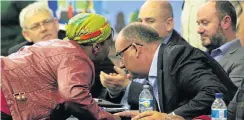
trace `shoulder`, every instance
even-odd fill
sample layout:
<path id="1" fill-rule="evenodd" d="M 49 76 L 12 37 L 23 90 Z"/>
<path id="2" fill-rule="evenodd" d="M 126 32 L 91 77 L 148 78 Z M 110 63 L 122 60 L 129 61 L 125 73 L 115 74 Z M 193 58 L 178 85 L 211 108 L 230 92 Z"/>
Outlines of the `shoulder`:
<path id="1" fill-rule="evenodd" d="M 46 41 L 36 43 L 31 46 L 22 47 L 18 52 L 19 53 L 26 55 L 24 56 L 32 55 L 30 56 L 35 56 L 43 58 L 60 55 L 64 55 L 69 54 L 67 55 L 73 54 L 82 55 L 80 56 L 85 56 L 85 54 L 83 50 L 80 46 L 80 45 L 75 42 L 76 41 L 71 41 L 67 40 L 67 41 L 56 39 L 52 40 Z"/>
<path id="2" fill-rule="evenodd" d="M 237 54 L 239 55 L 237 56 L 244 57 L 244 48 L 242 47 L 243 48 L 238 48 L 236 52 L 234 53 Z"/>
<path id="3" fill-rule="evenodd" d="M 164 57 L 165 55 L 165 60 L 168 62 L 173 64 L 178 63 L 184 63 L 188 61 L 188 62 L 191 61 L 196 61 L 200 62 L 206 60 L 208 60 L 210 57 L 202 51 L 200 49 L 192 47 L 193 46 L 185 45 L 175 45 L 171 46 L 167 45 L 163 54 Z"/>
<path id="4" fill-rule="evenodd" d="M 28 45 L 32 45 L 33 43 L 32 42 L 24 41 L 25 42 L 21 42 L 21 43 L 10 48 L 8 52 L 10 54 L 17 52 L 21 47 Z"/>
<path id="5" fill-rule="evenodd" d="M 224 58 L 232 60 L 237 62 L 238 61 L 243 61 L 244 63 L 244 48 L 242 47 L 235 50 L 236 51 L 231 51 L 229 54 L 232 56 L 230 57 L 227 56 L 227 57 Z"/>
<path id="6" fill-rule="evenodd" d="M 179 34 L 178 35 L 177 31 L 173 30 L 172 34 L 168 43 L 170 45 L 189 45 L 190 46 L 188 42 Z"/>
<path id="7" fill-rule="evenodd" d="M 58 52 L 63 52 L 65 53 L 70 52 L 74 52 L 80 49 L 81 49 L 80 45 L 78 44 L 74 41 L 68 40 L 63 40 L 55 39 L 53 40 L 52 40 L 41 42 L 36 43 L 32 46 L 29 48 L 43 49 L 44 51 L 47 50 Z"/>
<path id="8" fill-rule="evenodd" d="M 199 52 L 200 50 L 189 45 L 172 45 L 168 44 L 167 46 L 166 44 L 166 52 L 169 54 L 177 54 L 188 53 L 194 51 L 195 52 Z"/>

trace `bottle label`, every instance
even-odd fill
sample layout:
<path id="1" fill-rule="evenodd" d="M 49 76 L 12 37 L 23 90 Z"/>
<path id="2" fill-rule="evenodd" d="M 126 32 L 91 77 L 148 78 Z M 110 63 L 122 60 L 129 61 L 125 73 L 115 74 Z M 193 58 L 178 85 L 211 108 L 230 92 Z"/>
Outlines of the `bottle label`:
<path id="1" fill-rule="evenodd" d="M 212 120 L 227 120 L 227 110 L 225 109 L 212 109 L 212 114 L 211 112 Z"/>
<path id="2" fill-rule="evenodd" d="M 153 109 L 153 100 L 151 99 L 139 99 L 139 110 L 140 114 L 142 112 L 148 111 L 152 111 Z"/>

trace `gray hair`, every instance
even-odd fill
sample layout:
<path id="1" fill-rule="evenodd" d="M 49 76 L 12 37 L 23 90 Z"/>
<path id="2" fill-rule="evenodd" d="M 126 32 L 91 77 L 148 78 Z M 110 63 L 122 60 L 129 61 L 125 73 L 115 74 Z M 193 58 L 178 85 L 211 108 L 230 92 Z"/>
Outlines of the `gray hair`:
<path id="1" fill-rule="evenodd" d="M 53 13 L 51 9 L 50 8 L 49 9 L 47 5 L 42 2 L 35 2 L 33 3 L 28 5 L 28 6 L 21 10 L 19 17 L 20 26 L 23 28 L 25 27 L 24 24 L 25 20 L 29 18 L 27 17 L 29 17 L 41 11 L 45 11 L 49 12 L 52 17 L 53 17 Z"/>
<path id="2" fill-rule="evenodd" d="M 121 34 L 124 38 L 125 40 L 132 41 L 132 40 L 137 41 L 142 41 L 148 43 L 156 41 L 162 40 L 162 38 L 158 36 L 160 35 L 154 30 L 154 29 L 149 26 L 145 25 L 141 23 L 132 23 L 130 24 L 124 28 L 123 28 L 121 32 L 122 32 Z"/>

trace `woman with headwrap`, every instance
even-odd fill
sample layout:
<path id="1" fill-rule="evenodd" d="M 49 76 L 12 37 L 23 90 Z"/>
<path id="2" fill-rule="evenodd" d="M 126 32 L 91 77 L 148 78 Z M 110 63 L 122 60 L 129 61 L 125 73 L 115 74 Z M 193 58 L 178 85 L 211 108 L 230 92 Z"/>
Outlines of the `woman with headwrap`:
<path id="1" fill-rule="evenodd" d="M 1 93 L 4 98 L 1 100 L 6 100 L 6 104 L 9 109 L 12 118 L 18 120 L 50 119 L 50 116 L 54 109 L 61 108 L 72 111 L 72 105 L 77 105 L 83 109 L 85 113 L 89 113 L 94 119 L 113 120 L 118 118 L 102 110 L 94 101 L 90 93 L 90 89 L 94 81 L 94 66 L 92 61 L 103 60 L 109 53 L 109 47 L 112 42 L 112 29 L 105 18 L 99 14 L 79 14 L 70 19 L 66 27 L 66 36 L 65 40 L 53 40 L 40 42 L 33 45 L 21 48 L 19 51 L 6 57 L 1 57 L 1 89 L 2 89 Z M 63 113 L 60 116 L 68 117 L 70 114 Z M 75 116 L 79 116 L 79 113 L 70 113 Z"/>

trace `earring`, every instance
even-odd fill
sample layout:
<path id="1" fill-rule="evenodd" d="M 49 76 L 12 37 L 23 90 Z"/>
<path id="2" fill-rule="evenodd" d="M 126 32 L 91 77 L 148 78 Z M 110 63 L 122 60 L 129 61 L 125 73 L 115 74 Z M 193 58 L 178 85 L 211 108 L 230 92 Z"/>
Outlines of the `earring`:
<path id="1" fill-rule="evenodd" d="M 96 57 L 98 53 L 100 47 L 97 45 L 96 44 L 93 48 L 93 53 Z"/>

